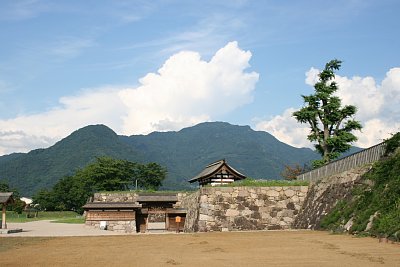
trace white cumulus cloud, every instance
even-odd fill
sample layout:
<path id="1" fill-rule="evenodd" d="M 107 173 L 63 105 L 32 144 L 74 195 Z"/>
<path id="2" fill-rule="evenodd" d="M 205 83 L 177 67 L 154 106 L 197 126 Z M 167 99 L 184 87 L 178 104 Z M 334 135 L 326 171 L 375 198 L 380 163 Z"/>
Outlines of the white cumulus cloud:
<path id="1" fill-rule="evenodd" d="M 361 121 L 363 127 L 362 132 L 355 132 L 356 136 L 360 139 L 354 144 L 361 147 L 368 147 L 376 144 L 389 137 L 393 133 L 400 131 L 400 68 L 392 68 L 387 73 L 381 84 L 377 84 L 373 77 L 360 77 L 356 76 L 351 78 L 336 75 L 336 81 L 339 86 L 339 90 L 337 94 L 342 100 L 343 105 L 355 105 L 358 109 L 356 116 L 357 120 Z M 312 147 L 312 144 L 306 139 L 309 132 L 309 127 L 305 124 L 300 124 L 292 117 L 292 113 L 300 108 L 289 108 L 284 111 L 282 115 L 278 115 L 268 120 L 258 122 L 255 129 L 267 131 L 282 141 L 297 147 Z M 314 85 L 318 78 L 319 69 L 311 68 L 306 74 L 305 82 L 309 85 Z"/>
<path id="2" fill-rule="evenodd" d="M 59 105 L 45 112 L 31 115 L 23 115 L 7 120 L 0 120 L 0 154 L 6 154 L 14 152 L 28 151 L 35 148 L 48 147 L 78 128 L 91 124 L 106 124 L 118 133 L 127 135 L 136 134 L 144 134 L 155 131 L 177 130 L 201 122 L 214 119 L 252 101 L 254 88 L 259 76 L 256 72 L 245 72 L 250 66 L 251 53 L 239 48 L 237 42 L 230 42 L 224 47 L 217 51 L 210 61 L 203 61 L 198 53 L 189 51 L 183 51 L 171 56 L 157 72 L 148 74 L 139 80 L 139 85 L 135 88 L 124 88 L 108 87 L 85 90 L 74 96 L 67 96 L 60 98 Z"/>
<path id="3" fill-rule="evenodd" d="M 248 68 L 251 53 L 239 49 L 236 42 L 231 42 L 217 52 L 209 62 L 203 61 L 198 53 L 186 51 L 171 56 L 157 72 L 148 74 L 140 80 L 141 85 L 137 88 L 122 90 L 120 95 L 128 109 L 128 114 L 124 119 L 123 133 L 146 133 L 158 130 L 174 130 L 203 121 L 212 119 L 222 114 L 226 114 L 238 107 L 251 102 L 253 98 L 252 94 L 255 84 L 258 80 L 258 74 L 254 72 L 244 72 Z"/>

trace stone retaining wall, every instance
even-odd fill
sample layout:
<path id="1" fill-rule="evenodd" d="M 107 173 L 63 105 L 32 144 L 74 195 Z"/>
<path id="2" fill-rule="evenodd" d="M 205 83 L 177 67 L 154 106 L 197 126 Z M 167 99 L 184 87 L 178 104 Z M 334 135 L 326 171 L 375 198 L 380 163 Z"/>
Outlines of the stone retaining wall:
<path id="1" fill-rule="evenodd" d="M 198 227 L 199 205 L 199 201 L 200 191 L 196 191 L 196 192 L 186 196 L 182 199 L 181 203 L 181 207 L 184 207 L 187 211 L 186 217 L 185 219 L 184 232 L 196 232 L 198 231 Z"/>
<path id="2" fill-rule="evenodd" d="M 205 187 L 200 189 L 198 193 L 198 219 L 195 212 L 188 214 L 186 220 L 194 222 L 185 226 L 185 231 L 198 231 L 202 232 L 213 231 L 265 230 L 270 229 L 290 229 L 294 220 L 301 208 L 308 191 L 308 186 L 278 186 L 276 187 Z M 193 209 L 193 205 L 197 196 L 191 194 L 182 203 L 187 210 Z"/>
<path id="3" fill-rule="evenodd" d="M 326 177 L 311 186 L 303 207 L 299 215 L 296 219 L 293 225 L 294 228 L 303 229 L 320 229 L 320 225 L 323 218 L 327 214 L 335 207 L 339 200 L 348 200 L 352 198 L 352 191 L 361 181 L 362 176 L 371 169 L 371 164 L 369 164 L 356 168 L 328 177 Z"/>

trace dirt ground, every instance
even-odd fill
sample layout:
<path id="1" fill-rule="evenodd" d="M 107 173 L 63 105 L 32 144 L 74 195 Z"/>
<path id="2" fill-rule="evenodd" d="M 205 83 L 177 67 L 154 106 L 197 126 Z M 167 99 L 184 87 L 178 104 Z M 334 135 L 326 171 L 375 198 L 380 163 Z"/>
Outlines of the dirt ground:
<path id="1" fill-rule="evenodd" d="M 333 235 L 326 232 L 304 231 L 265 231 L 261 232 L 235 232 L 213 233 L 179 234 L 148 234 L 119 236 L 73 237 L 0 237 L 0 266 L 172 266 L 176 265 L 209 267 L 216 266 L 381 266 L 400 266 L 400 244 L 379 243 L 377 239 L 367 238 L 359 238 L 343 235 Z"/>

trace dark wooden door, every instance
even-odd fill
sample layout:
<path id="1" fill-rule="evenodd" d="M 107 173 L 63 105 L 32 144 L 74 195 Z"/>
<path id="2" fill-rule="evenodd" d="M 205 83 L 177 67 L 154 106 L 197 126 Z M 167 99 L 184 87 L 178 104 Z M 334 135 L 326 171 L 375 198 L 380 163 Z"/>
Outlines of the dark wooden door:
<path id="1" fill-rule="evenodd" d="M 147 218 L 147 214 L 137 214 L 136 221 L 136 226 L 137 232 L 144 233 L 146 232 L 146 226 Z"/>
<path id="2" fill-rule="evenodd" d="M 183 231 L 185 222 L 185 218 L 184 215 L 171 215 L 170 213 L 169 218 L 169 224 L 168 231 L 172 231 L 176 232 L 177 231 L 178 223 L 176 221 L 176 216 L 180 216 L 181 218 L 181 222 L 179 224 L 179 231 Z"/>

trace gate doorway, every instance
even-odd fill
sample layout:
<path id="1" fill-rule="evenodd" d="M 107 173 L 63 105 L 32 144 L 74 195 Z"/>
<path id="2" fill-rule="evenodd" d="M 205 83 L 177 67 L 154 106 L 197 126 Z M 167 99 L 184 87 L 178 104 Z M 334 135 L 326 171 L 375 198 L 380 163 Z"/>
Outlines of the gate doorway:
<path id="1" fill-rule="evenodd" d="M 143 214 L 138 211 L 136 214 L 136 231 L 139 233 L 145 233 L 147 230 L 147 214 Z"/>

